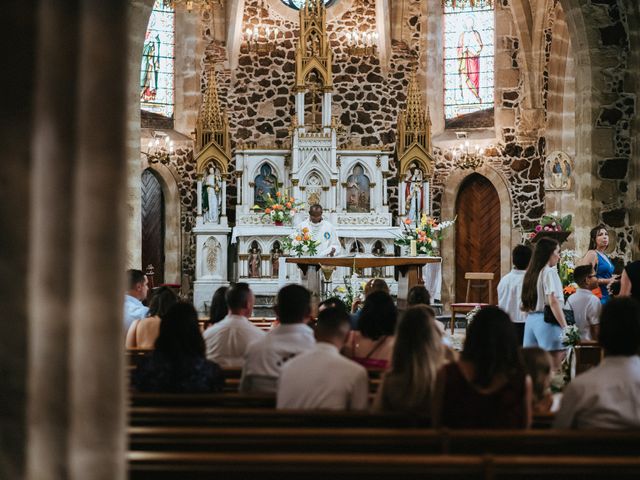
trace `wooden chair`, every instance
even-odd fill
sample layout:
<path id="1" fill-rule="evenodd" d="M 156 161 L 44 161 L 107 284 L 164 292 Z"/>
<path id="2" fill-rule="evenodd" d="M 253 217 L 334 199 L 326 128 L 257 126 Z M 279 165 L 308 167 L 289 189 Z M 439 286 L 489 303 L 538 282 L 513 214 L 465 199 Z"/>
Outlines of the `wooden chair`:
<path id="1" fill-rule="evenodd" d="M 452 303 L 450 306 L 451 311 L 450 326 L 451 334 L 454 334 L 455 318 L 456 313 L 466 314 L 475 308 L 493 304 L 492 300 L 494 273 L 484 272 L 468 272 L 464 274 L 467 281 L 467 286 L 465 299 L 465 303 Z M 486 282 L 487 284 L 489 296 L 489 303 L 485 303 L 469 302 L 469 298 L 471 285 L 473 281 L 480 282 Z"/>

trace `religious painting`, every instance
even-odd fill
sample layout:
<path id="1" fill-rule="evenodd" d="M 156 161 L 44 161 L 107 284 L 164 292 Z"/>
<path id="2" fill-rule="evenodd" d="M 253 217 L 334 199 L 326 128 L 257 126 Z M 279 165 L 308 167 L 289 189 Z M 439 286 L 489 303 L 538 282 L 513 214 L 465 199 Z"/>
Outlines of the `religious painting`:
<path id="1" fill-rule="evenodd" d="M 351 175 L 348 176 L 346 190 L 347 188 L 347 212 L 358 213 L 366 213 L 370 212 L 370 180 L 365 174 L 363 166 L 357 163 L 353 168 Z"/>
<path id="2" fill-rule="evenodd" d="M 174 101 L 174 47 L 175 43 L 174 12 L 168 0 L 156 0 L 152 10 L 144 40 L 140 76 L 140 93 L 141 109 L 162 115 L 169 118 L 173 117 Z"/>
<path id="3" fill-rule="evenodd" d="M 466 117 L 470 126 L 493 126 L 494 90 L 494 15 L 493 2 L 489 0 L 445 0 L 444 5 L 444 96 L 445 118 L 448 127 L 455 120 L 455 128 L 464 126 L 461 120 Z M 481 111 L 489 112 L 482 116 Z M 489 119 L 489 124 L 485 125 Z"/>
<path id="4" fill-rule="evenodd" d="M 273 173 L 272 167 L 267 162 L 260 167 L 259 173 L 254 180 L 254 204 L 259 206 L 261 208 L 265 208 L 267 205 L 267 199 L 269 195 L 273 198 L 275 198 L 277 187 L 277 178 Z"/>
<path id="5" fill-rule="evenodd" d="M 545 190 L 552 191 L 566 191 L 571 189 L 572 185 L 572 179 L 571 175 L 573 170 L 571 158 L 564 152 L 557 151 L 550 154 L 545 161 L 544 176 L 545 174 Z"/>

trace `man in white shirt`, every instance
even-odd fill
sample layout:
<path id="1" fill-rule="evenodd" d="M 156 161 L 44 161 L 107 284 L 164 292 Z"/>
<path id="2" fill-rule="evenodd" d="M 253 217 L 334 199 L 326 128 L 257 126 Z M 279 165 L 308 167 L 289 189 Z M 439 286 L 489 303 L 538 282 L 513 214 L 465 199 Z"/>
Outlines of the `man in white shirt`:
<path id="1" fill-rule="evenodd" d="M 130 326 L 134 320 L 138 320 L 146 317 L 150 309 L 141 302 L 146 299 L 148 292 L 148 280 L 145 274 L 141 270 L 131 269 L 127 271 L 128 283 L 128 289 L 125 294 L 124 303 L 124 328 L 125 336 L 128 331 Z"/>
<path id="2" fill-rule="evenodd" d="M 277 401 L 277 409 L 314 409 L 337 410 L 366 410 L 368 406 L 368 375 L 365 368 L 340 354 L 350 330 L 349 316 L 345 311 L 338 308 L 329 308 L 319 313 L 315 331 L 317 343 L 314 348 L 298 355 L 283 366 L 278 386 Z"/>
<path id="3" fill-rule="evenodd" d="M 309 212 L 309 219 L 302 222 L 297 226 L 301 229 L 305 227 L 309 229 L 309 233 L 312 239 L 320 243 L 317 249 L 317 256 L 334 256 L 339 255 L 342 249 L 334 226 L 329 222 L 322 219 L 323 209 L 321 205 L 315 204 L 310 207 Z"/>
<path id="4" fill-rule="evenodd" d="M 249 345 L 263 337 L 266 333 L 251 323 L 248 318 L 252 315 L 255 299 L 254 295 L 247 283 L 235 283 L 226 291 L 225 298 L 228 308 L 228 314 L 224 319 L 208 328 L 203 334 L 206 347 L 206 358 L 224 367 L 242 367 L 244 363 L 244 356 Z"/>
<path id="5" fill-rule="evenodd" d="M 598 340 L 599 326 L 599 318 L 602 304 L 596 295 L 591 291 L 598 286 L 598 280 L 592 266 L 589 264 L 576 267 L 573 274 L 574 280 L 579 286 L 575 293 L 570 296 L 567 301 L 567 306 L 573 310 L 575 322 L 579 329 L 581 340 Z"/>
<path id="6" fill-rule="evenodd" d="M 527 315 L 521 308 L 522 287 L 525 273 L 532 254 L 530 247 L 523 245 L 517 245 L 512 252 L 512 257 L 513 269 L 502 278 L 499 283 L 497 288 L 498 298 L 498 306 L 503 310 L 508 313 L 516 328 L 520 344 L 522 344 L 524 333 L 525 322 Z"/>
<path id="7" fill-rule="evenodd" d="M 274 309 L 279 325 L 275 327 L 262 338 L 249 346 L 247 350 L 240 385 L 240 391 L 248 393 L 276 393 L 278 380 L 282 366 L 289 360 L 298 354 L 313 348 L 315 341 L 313 330 L 306 324 L 311 318 L 310 293 L 307 289 L 299 285 L 291 285 L 284 286 L 278 293 Z"/>
<path id="8" fill-rule="evenodd" d="M 576 377 L 564 390 L 560 409 L 555 416 L 554 428 L 600 429 L 640 429 L 640 358 L 638 354 L 640 346 L 640 305 L 636 300 L 627 297 L 613 299 L 603 306 L 600 322 L 600 341 L 606 356 L 599 365 Z"/>

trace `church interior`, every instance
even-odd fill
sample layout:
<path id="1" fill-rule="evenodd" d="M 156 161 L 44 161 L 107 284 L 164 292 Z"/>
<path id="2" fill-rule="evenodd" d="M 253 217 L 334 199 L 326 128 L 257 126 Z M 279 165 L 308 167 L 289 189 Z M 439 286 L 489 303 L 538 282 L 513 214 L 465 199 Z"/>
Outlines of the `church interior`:
<path id="1" fill-rule="evenodd" d="M 2 271 L 0 339 L 0 479 L 125 479 L 131 473 L 129 388 L 121 319 L 126 269 L 142 269 L 153 286 L 172 285 L 206 317 L 216 288 L 247 281 L 256 297 L 256 312 L 267 318 L 275 295 L 284 284 L 306 282 L 307 271 L 286 260 L 295 256 L 288 246 L 311 205 L 320 204 L 339 241 L 340 257 L 354 257 L 353 266 L 337 263 L 322 282 L 324 294 L 356 274 L 361 281 L 382 277 L 397 298 L 407 293 L 391 261 L 356 267 L 356 257 L 413 257 L 422 252 L 439 260 L 423 273 L 439 312 L 455 319 L 450 306 L 469 301 L 469 271 L 489 274 L 489 288 L 473 288 L 472 301 L 496 304 L 498 280 L 512 270 L 512 249 L 534 238 L 546 219 L 571 218 L 561 245 L 577 259 L 591 250 L 589 230 L 602 224 L 611 238 L 606 253 L 618 270 L 640 256 L 640 173 L 638 96 L 640 92 L 640 3 L 634 0 L 94 0 L 8 0 L 0 21 L 8 53 L 0 134 L 4 148 L 0 209 L 3 229 L 0 251 Z M 431 468 L 443 475 L 476 476 L 488 472 L 485 462 L 463 471 L 409 458 L 396 472 L 379 457 L 379 472 L 355 467 L 373 459 L 365 455 L 336 464 L 336 475 L 351 478 L 416 477 Z M 157 472 L 142 470 L 130 478 L 212 478 L 216 472 L 231 478 L 248 478 L 250 467 L 235 471 L 243 443 L 199 473 L 176 473 L 160 461 Z M 296 478 L 295 470 L 313 478 L 332 473 L 308 462 L 288 465 L 283 458 L 268 466 L 256 462 L 253 476 Z M 640 464 L 627 457 L 613 465 L 624 479 L 638 475 Z M 433 238 L 413 237 L 414 228 L 434 229 Z M 333 426 L 357 424 L 345 415 Z M 525 472 L 527 465 L 509 464 L 512 472 Z M 593 478 L 609 478 L 604 471 L 592 470 Z M 276 215 L 283 194 L 284 220 Z M 582 473 L 596 466 L 570 465 Z M 536 474 L 551 476 L 554 470 L 539 468 Z"/>

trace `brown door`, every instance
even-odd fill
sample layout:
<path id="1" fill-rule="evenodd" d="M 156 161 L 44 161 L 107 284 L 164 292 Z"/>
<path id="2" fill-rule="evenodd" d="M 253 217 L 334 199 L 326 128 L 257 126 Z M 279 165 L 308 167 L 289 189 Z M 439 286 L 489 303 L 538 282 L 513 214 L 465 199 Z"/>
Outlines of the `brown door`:
<path id="1" fill-rule="evenodd" d="M 165 227 L 164 197 L 160 183 L 153 172 L 147 168 L 142 174 L 142 268 L 144 272 L 150 264 L 154 266 L 154 283 L 155 287 L 164 282 L 164 249 Z"/>
<path id="2" fill-rule="evenodd" d="M 457 216 L 456 227 L 455 262 L 456 280 L 455 284 L 456 302 L 465 302 L 467 282 L 464 278 L 466 272 L 494 272 L 492 303 L 497 304 L 497 292 L 496 287 L 500 277 L 500 204 L 498 194 L 489 180 L 480 174 L 474 173 L 465 179 L 460 188 L 456 202 L 456 212 Z M 473 282 L 469 298 L 469 302 L 489 302 L 488 291 L 484 283 Z"/>

